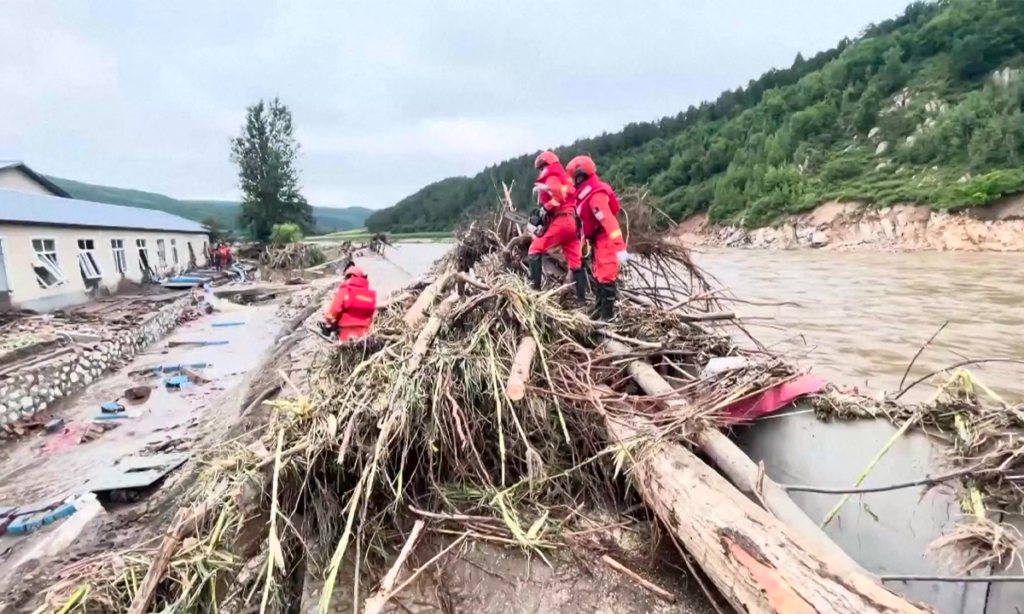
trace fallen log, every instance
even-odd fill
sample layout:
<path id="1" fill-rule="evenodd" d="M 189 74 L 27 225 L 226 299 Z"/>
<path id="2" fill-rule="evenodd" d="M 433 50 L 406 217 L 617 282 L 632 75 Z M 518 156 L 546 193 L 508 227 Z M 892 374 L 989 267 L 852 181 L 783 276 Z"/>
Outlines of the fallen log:
<path id="1" fill-rule="evenodd" d="M 418 368 L 451 308 L 458 301 L 459 296 L 454 293 L 442 301 L 437 310 L 428 320 L 426 324 L 419 334 L 413 346 L 412 356 L 406 364 L 405 374 L 413 374 Z"/>
<path id="2" fill-rule="evenodd" d="M 891 592 L 873 579 L 820 550 L 739 492 L 720 475 L 681 445 L 658 442 L 639 453 L 632 474 L 644 499 L 670 531 L 678 537 L 733 608 L 742 614 L 814 614 L 826 612 L 844 614 L 923 614 L 930 612 Z M 634 440 L 652 427 L 639 421 L 628 423 L 609 419 L 606 424 L 614 439 L 625 442 Z"/>
<path id="3" fill-rule="evenodd" d="M 525 336 L 520 342 L 507 381 L 505 391 L 506 396 L 509 400 L 518 401 L 524 397 L 526 385 L 531 369 L 533 359 L 537 349 L 536 341 L 531 336 Z"/>
<path id="4" fill-rule="evenodd" d="M 730 440 L 717 430 L 707 430 L 698 437 L 696 443 L 701 449 L 741 492 L 762 502 L 765 508 L 781 520 L 798 531 L 818 549 L 843 562 L 848 567 L 863 573 L 868 573 L 829 538 L 820 527 L 803 512 L 778 484 L 758 469 L 757 465 Z M 634 360 L 627 367 L 630 374 L 641 388 L 650 396 L 667 396 L 673 393 L 673 387 L 661 377 L 650 364 L 642 360 Z M 631 347 L 612 340 L 604 344 L 613 354 L 627 354 L 633 352 Z M 666 405 L 680 405 L 685 412 L 687 403 L 680 400 L 666 400 Z"/>
<path id="5" fill-rule="evenodd" d="M 404 319 L 407 325 L 414 328 L 420 323 L 425 316 L 425 312 L 433 303 L 446 286 L 451 275 L 450 270 L 442 274 L 421 293 L 405 315 Z"/>

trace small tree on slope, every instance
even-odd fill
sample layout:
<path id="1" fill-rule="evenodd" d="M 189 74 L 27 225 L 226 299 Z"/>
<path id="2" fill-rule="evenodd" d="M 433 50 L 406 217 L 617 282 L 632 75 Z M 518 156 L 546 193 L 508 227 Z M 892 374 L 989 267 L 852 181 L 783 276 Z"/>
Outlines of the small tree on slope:
<path id="1" fill-rule="evenodd" d="M 307 232 L 313 229 L 312 209 L 300 192 L 298 182 L 298 171 L 295 166 L 300 146 L 293 135 L 292 115 L 289 109 L 276 98 L 268 103 L 261 101 L 247 109 L 246 120 L 241 135 L 231 141 L 231 160 L 238 165 L 240 185 L 243 195 L 240 223 L 243 228 L 248 228 L 254 239 L 263 242 L 269 240 L 274 224 L 294 223 Z"/>

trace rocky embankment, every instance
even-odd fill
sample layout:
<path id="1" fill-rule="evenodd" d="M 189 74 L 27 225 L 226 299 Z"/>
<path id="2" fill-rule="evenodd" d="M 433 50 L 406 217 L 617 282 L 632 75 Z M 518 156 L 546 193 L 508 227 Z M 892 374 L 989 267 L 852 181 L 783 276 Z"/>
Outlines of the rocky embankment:
<path id="1" fill-rule="evenodd" d="M 792 249 L 799 248 L 903 250 L 970 251 L 1024 251 L 1024 195 L 1015 195 L 986 207 L 978 207 L 955 213 L 934 211 L 923 205 L 899 204 L 882 208 L 871 207 L 859 202 L 828 202 L 805 214 L 790 216 L 781 225 L 753 229 L 710 223 L 706 213 L 697 214 L 680 224 L 677 234 L 686 245 L 721 246 L 768 249 Z"/>

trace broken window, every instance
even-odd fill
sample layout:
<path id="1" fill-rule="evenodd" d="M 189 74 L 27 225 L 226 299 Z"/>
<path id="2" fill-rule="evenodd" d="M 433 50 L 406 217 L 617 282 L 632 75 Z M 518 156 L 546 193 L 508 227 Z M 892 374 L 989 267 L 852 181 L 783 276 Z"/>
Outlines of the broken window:
<path id="1" fill-rule="evenodd" d="M 179 263 L 179 258 L 177 246 L 177 240 L 173 238 L 170 241 L 172 261 L 173 265 L 177 266 Z"/>
<path id="2" fill-rule="evenodd" d="M 79 252 L 78 256 L 81 272 L 83 277 L 86 281 L 98 279 L 102 277 L 102 272 L 97 255 L 95 251 L 95 244 L 93 240 L 89 239 L 78 239 L 78 244 Z"/>
<path id="3" fill-rule="evenodd" d="M 157 239 L 156 244 L 157 242 L 158 262 L 160 267 L 163 268 L 167 266 L 166 250 L 165 239 Z"/>
<path id="4" fill-rule="evenodd" d="M 32 244 L 35 256 L 33 266 L 39 286 L 46 289 L 66 283 L 66 278 L 59 264 L 56 248 L 56 241 L 52 239 L 33 239 Z"/>
<path id="5" fill-rule="evenodd" d="M 113 254 L 116 270 L 118 274 L 125 275 L 127 270 L 126 257 L 124 243 L 124 239 L 111 239 L 111 247 Z"/>
<path id="6" fill-rule="evenodd" d="M 189 255 L 189 268 L 196 268 L 197 264 L 196 255 L 191 241 L 189 241 L 185 244 L 187 244 Z"/>
<path id="7" fill-rule="evenodd" d="M 149 262 L 147 246 L 147 243 L 145 239 L 137 239 L 136 244 L 139 257 L 140 269 L 144 275 L 152 272 Z"/>

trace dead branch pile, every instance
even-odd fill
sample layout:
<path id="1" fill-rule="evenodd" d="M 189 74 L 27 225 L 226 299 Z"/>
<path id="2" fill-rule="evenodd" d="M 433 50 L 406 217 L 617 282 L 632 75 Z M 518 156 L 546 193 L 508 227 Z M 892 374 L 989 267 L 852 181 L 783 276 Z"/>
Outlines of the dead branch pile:
<path id="1" fill-rule="evenodd" d="M 547 287 L 540 294 L 526 288 L 521 229 L 496 216 L 467 225 L 451 255 L 437 265 L 432 284 L 379 312 L 371 337 L 324 352 L 309 376 L 310 395 L 276 403 L 261 440 L 215 460 L 202 477 L 188 531 L 173 529 L 161 550 L 111 554 L 65 573 L 58 591 L 65 596 L 84 581 L 93 584 L 89 597 L 96 610 L 227 612 L 289 610 L 294 600 L 294 570 L 300 564 L 325 581 L 320 604 L 326 612 L 334 591 L 370 586 L 383 575 L 386 553 L 398 551 L 412 519 L 429 519 L 433 531 L 521 547 L 544 559 L 546 552 L 567 542 L 566 534 L 587 510 L 627 493 L 618 477 L 632 465 L 644 468 L 637 479 L 647 485 L 674 465 L 693 482 L 662 501 L 659 516 L 676 532 L 685 531 L 675 513 L 689 489 L 723 489 L 724 480 L 675 443 L 690 443 L 721 424 L 723 403 L 790 378 L 794 370 L 777 360 L 759 361 L 727 378 L 701 378 L 701 368 L 710 358 L 742 353 L 728 335 L 693 321 L 717 308 L 709 286 L 683 250 L 660 242 L 649 225 L 633 223 L 629 239 L 647 247 L 623 280 L 631 298 L 613 324 L 596 323 L 572 307 L 557 264 L 549 271 Z M 831 565 L 800 549 L 774 518 L 734 490 L 714 504 L 735 511 L 713 532 L 715 544 L 697 560 L 728 575 L 744 569 L 748 582 L 716 581 L 721 588 L 738 585 L 726 598 L 760 613 L 758 583 L 828 584 L 805 593 L 818 610 L 920 612 L 876 585 L 838 571 L 820 572 Z M 677 393 L 644 394 L 633 374 L 639 358 L 682 384 Z M 784 541 L 775 569 L 766 573 L 745 549 L 758 549 L 758 556 Z M 338 585 L 341 567 L 354 570 L 356 587 Z M 761 527 L 765 543 L 750 542 L 750 527 Z M 600 347 L 608 339 L 627 351 L 608 352 Z M 639 200 L 627 207 L 630 220 L 638 220 Z M 735 558 L 728 572 L 717 557 Z M 650 451 L 661 464 L 643 464 Z M 765 579 L 764 574 L 787 574 L 784 579 Z"/>
<path id="2" fill-rule="evenodd" d="M 306 243 L 297 242 L 284 244 L 267 244 L 259 254 L 259 263 L 261 267 L 279 270 L 290 270 L 303 269 L 319 265 L 326 261 L 327 257 L 318 246 Z"/>

